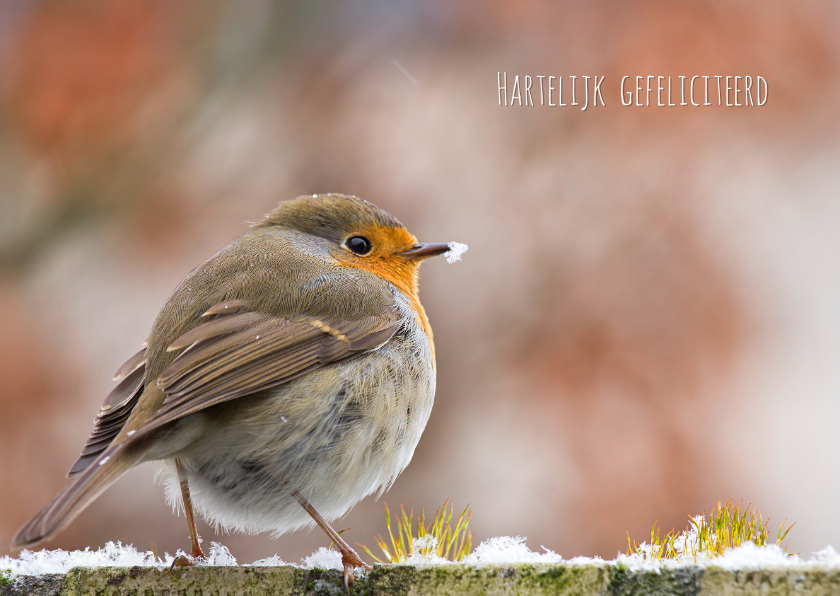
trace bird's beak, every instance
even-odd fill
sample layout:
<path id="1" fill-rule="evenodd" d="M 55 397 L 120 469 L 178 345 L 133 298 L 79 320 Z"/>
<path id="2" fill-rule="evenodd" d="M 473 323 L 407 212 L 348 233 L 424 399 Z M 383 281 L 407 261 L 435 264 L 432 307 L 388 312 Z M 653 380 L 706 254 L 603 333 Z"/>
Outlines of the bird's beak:
<path id="1" fill-rule="evenodd" d="M 414 245 L 411 249 L 397 254 L 408 259 L 415 260 L 421 260 L 442 254 L 450 250 L 450 247 L 448 243 L 421 243 Z"/>

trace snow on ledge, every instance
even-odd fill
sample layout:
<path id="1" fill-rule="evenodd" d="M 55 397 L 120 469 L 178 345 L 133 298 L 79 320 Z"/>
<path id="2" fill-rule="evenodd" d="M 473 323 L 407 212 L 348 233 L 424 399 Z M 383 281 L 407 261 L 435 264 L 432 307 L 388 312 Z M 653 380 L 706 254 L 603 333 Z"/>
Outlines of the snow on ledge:
<path id="1" fill-rule="evenodd" d="M 7 556 L 0 558 L 0 569 L 6 577 L 14 577 L 20 575 L 62 574 L 77 566 L 90 567 L 117 566 L 121 567 L 148 566 L 164 567 L 168 562 L 170 566 L 174 558 L 167 554 L 164 560 L 155 559 L 151 552 L 141 553 L 132 546 L 109 542 L 104 547 L 93 552 L 88 548 L 83 551 L 45 550 L 36 551 L 22 550 L 17 559 Z"/>
<path id="2" fill-rule="evenodd" d="M 543 563 L 581 566 L 586 565 L 605 566 L 618 565 L 633 571 L 659 571 L 687 566 L 714 567 L 730 570 L 753 569 L 784 566 L 811 567 L 840 567 L 840 555 L 830 545 L 805 560 L 796 555 L 787 555 L 776 545 L 759 547 L 751 543 L 726 551 L 723 556 L 714 558 L 685 556 L 677 560 L 647 561 L 643 556 L 619 554 L 616 559 L 609 561 L 600 558 L 578 557 L 567 559 L 543 547 L 543 552 L 533 552 L 526 546 L 524 537 L 494 537 L 481 543 L 462 563 L 473 566 L 527 563 Z M 175 557 L 166 553 L 163 558 L 157 558 L 150 552 L 140 552 L 131 545 L 109 542 L 102 549 L 78 551 L 48 550 L 35 551 L 23 550 L 17 558 L 6 556 L 0 558 L 0 576 L 11 578 L 21 575 L 64 574 L 74 567 L 146 567 L 169 568 Z M 298 566 L 303 568 L 342 569 L 340 553 L 321 546 L 314 554 L 304 558 Z M 208 550 L 207 566 L 234 566 L 238 563 L 224 545 L 213 542 Z M 422 566 L 452 564 L 440 558 L 415 552 L 406 563 Z M 275 566 L 288 565 L 278 555 L 253 562 L 250 566 Z"/>

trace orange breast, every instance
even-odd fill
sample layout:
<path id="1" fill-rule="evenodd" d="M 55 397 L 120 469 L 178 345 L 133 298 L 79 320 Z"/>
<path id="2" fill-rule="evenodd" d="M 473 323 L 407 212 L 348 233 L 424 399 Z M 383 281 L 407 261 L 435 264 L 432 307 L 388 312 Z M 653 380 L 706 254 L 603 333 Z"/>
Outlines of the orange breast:
<path id="1" fill-rule="evenodd" d="M 348 251 L 339 256 L 338 264 L 365 270 L 391 283 L 402 291 L 409 299 L 416 316 L 416 320 L 428 337 L 433 364 L 435 353 L 432 331 L 427 317 L 418 297 L 418 268 L 420 263 L 397 255 L 402 252 L 408 250 L 417 243 L 417 239 L 404 228 L 381 226 L 366 226 L 359 229 L 358 234 L 363 235 L 371 241 L 373 248 L 368 255 L 354 255 Z"/>
<path id="2" fill-rule="evenodd" d="M 340 263 L 346 265 L 350 265 L 374 274 L 391 283 L 403 292 L 409 299 L 416 316 L 416 321 L 421 325 L 429 340 L 433 364 L 434 366 L 435 351 L 433 339 L 433 333 L 427 316 L 418 296 L 417 264 L 398 259 L 381 258 L 383 259 L 359 260 L 353 263 Z"/>

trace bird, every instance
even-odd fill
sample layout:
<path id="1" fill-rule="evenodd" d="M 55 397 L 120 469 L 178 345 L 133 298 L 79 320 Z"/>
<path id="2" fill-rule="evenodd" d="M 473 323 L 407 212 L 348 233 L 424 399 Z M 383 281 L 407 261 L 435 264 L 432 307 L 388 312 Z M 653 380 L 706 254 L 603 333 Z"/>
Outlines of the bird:
<path id="1" fill-rule="evenodd" d="M 420 243 L 396 218 L 369 202 L 346 194 L 305 195 L 279 205 L 191 272 L 176 288 L 158 315 L 142 348 L 120 367 L 113 379 L 119 382 L 100 407 L 92 433 L 68 473 L 69 484 L 14 535 L 12 547 L 27 547 L 55 536 L 129 469 L 147 461 L 163 462 L 168 494 L 183 503 L 191 540 L 191 558 L 182 555 L 175 563 L 189 566 L 204 557 L 195 523 L 195 511 L 218 530 L 279 534 L 318 524 L 341 551 L 346 587 L 357 568 L 370 568 L 329 524 L 367 495 L 385 492 L 410 461 L 432 410 L 436 381 L 435 351 L 431 326 L 418 297 L 418 268 L 424 259 L 450 252 L 450 243 Z"/>

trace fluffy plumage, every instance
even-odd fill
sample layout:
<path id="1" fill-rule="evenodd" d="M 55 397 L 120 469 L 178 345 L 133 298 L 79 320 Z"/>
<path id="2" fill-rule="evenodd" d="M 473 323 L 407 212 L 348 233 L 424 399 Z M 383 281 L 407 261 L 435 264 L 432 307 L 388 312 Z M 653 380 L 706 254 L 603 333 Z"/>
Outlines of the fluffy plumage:
<path id="1" fill-rule="evenodd" d="M 328 520 L 341 515 L 364 496 L 386 488 L 408 464 L 431 411 L 435 387 L 434 353 L 430 329 L 416 293 L 419 258 L 408 256 L 417 241 L 395 218 L 365 201 L 340 195 L 323 195 L 286 202 L 189 274 L 164 305 L 143 348 L 116 373 L 121 383 L 104 402 L 88 442 L 70 472 L 72 483 L 15 535 L 13 545 L 28 546 L 55 535 L 134 464 L 155 460 L 180 461 L 198 511 L 219 529 L 280 534 L 312 522 L 289 490 L 297 491 Z M 354 254 L 343 244 L 350 235 L 364 233 L 375 246 L 369 255 Z M 442 249 L 424 249 L 423 256 L 442 253 Z"/>

